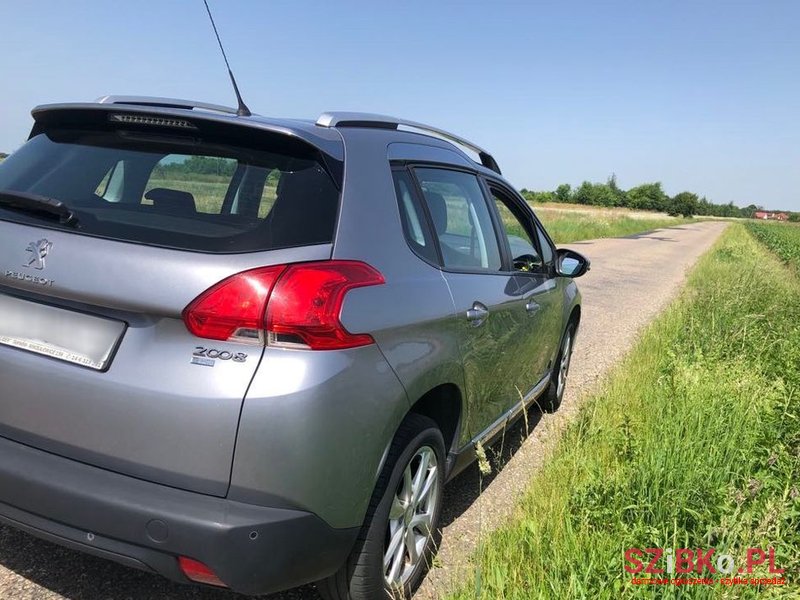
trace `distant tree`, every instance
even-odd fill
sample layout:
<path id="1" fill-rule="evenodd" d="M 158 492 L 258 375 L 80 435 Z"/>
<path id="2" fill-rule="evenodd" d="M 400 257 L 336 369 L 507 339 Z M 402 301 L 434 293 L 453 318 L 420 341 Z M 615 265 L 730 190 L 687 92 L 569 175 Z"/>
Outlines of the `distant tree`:
<path id="1" fill-rule="evenodd" d="M 742 216 L 748 218 L 752 218 L 753 214 L 757 211 L 762 210 L 763 207 L 758 206 L 754 204 L 751 204 L 746 207 L 742 209 Z"/>
<path id="2" fill-rule="evenodd" d="M 541 192 L 537 192 L 532 190 L 524 189 L 521 190 L 521 194 L 525 200 L 532 203 L 537 201 L 537 198 Z"/>
<path id="3" fill-rule="evenodd" d="M 663 191 L 660 182 L 643 184 L 627 190 L 628 207 L 641 210 L 651 210 L 660 211 L 665 210 L 666 206 L 667 195 Z"/>
<path id="4" fill-rule="evenodd" d="M 8 157 L 8 154 L 3 152 L 0 152 L 0 160 L 3 160 Z"/>
<path id="5" fill-rule="evenodd" d="M 674 215 L 682 215 L 685 217 L 691 217 L 697 214 L 699 202 L 697 195 L 691 192 L 686 191 L 680 193 L 673 197 L 670 205 L 669 214 Z"/>
<path id="6" fill-rule="evenodd" d="M 534 191 L 528 191 L 524 197 L 531 202 L 538 203 L 555 202 L 555 197 L 553 192 L 547 191 L 542 191 L 538 192 Z"/>
<path id="7" fill-rule="evenodd" d="M 789 221 L 794 222 L 800 222 L 800 213 L 796 212 L 793 212 L 789 214 Z"/>
<path id="8" fill-rule="evenodd" d="M 236 168 L 237 162 L 231 159 L 194 155 L 181 162 L 163 163 L 159 163 L 154 170 L 155 174 L 159 175 L 172 174 L 201 174 L 225 176 L 229 177 L 233 175 Z"/>
<path id="9" fill-rule="evenodd" d="M 763 208 L 754 204 L 741 208 L 730 202 L 726 204 L 716 204 L 704 196 L 700 198 L 697 194 L 688 191 L 682 192 L 671 198 L 663 191 L 661 182 L 646 183 L 624 190 L 619 187 L 616 176 L 613 172 L 604 184 L 586 181 L 574 189 L 568 184 L 561 184 L 553 191 L 534 191 L 523 188 L 521 192 L 524 197 L 531 202 L 573 202 L 579 204 L 610 207 L 621 206 L 639 210 L 648 210 L 666 212 L 672 215 L 705 215 L 725 217 L 750 217 L 752 213 Z"/>
<path id="10" fill-rule="evenodd" d="M 616 175 L 613 173 L 608 179 L 606 184 L 615 199 L 613 205 L 614 206 L 627 206 L 628 202 L 627 201 L 626 192 L 618 187 Z"/>
<path id="11" fill-rule="evenodd" d="M 578 189 L 573 193 L 573 201 L 582 204 L 611 207 L 618 205 L 618 197 L 607 184 L 593 183 L 584 181 Z"/>
<path id="12" fill-rule="evenodd" d="M 560 184 L 556 189 L 554 193 L 555 199 L 556 201 L 566 203 L 570 202 L 572 199 L 572 193 L 571 184 Z"/>
<path id="13" fill-rule="evenodd" d="M 586 205 L 593 204 L 594 197 L 593 184 L 587 181 L 583 181 L 579 187 L 575 191 L 573 195 L 573 201 L 579 204 L 584 204 Z"/>

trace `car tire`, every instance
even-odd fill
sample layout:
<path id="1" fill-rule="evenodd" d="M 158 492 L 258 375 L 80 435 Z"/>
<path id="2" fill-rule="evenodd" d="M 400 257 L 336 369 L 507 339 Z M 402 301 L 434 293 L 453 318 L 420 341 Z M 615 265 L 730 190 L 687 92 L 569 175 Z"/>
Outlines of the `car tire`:
<path id="1" fill-rule="evenodd" d="M 554 367 L 551 374 L 547 390 L 542 395 L 538 403 L 542 411 L 546 413 L 552 413 L 558 410 L 562 402 L 570 365 L 577 327 L 575 321 L 570 321 L 563 335 Z"/>
<path id="2" fill-rule="evenodd" d="M 337 573 L 317 584 L 318 592 L 327 600 L 371 600 L 391 598 L 409 598 L 422 581 L 442 537 L 438 526 L 441 510 L 445 470 L 445 449 L 443 437 L 435 422 L 421 415 L 410 414 L 398 429 L 369 505 L 364 524 L 348 560 Z M 388 576 L 393 576 L 397 582 L 394 587 L 388 584 Z M 416 561 L 411 561 L 411 547 L 417 555 Z"/>

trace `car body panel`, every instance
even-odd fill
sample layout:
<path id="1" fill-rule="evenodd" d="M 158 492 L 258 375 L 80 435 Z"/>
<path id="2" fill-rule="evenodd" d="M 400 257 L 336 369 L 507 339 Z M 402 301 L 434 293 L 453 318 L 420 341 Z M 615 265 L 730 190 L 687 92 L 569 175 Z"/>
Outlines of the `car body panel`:
<path id="1" fill-rule="evenodd" d="M 267 348 L 244 401 L 236 445 L 229 498 L 246 503 L 278 507 L 287 507 L 312 512 L 336 528 L 356 527 L 361 524 L 378 475 L 381 460 L 409 406 L 405 390 L 377 347 L 372 345 L 344 351 L 316 351 Z"/>
<path id="2" fill-rule="evenodd" d="M 548 373 L 552 367 L 559 346 L 561 334 L 566 323 L 563 313 L 564 294 L 563 283 L 560 279 L 546 274 L 535 273 L 517 275 L 517 280 L 524 307 L 526 311 L 526 324 L 519 334 L 524 335 L 526 348 L 525 354 L 531 358 L 528 366 L 535 375 L 534 379 L 537 381 Z M 559 340 L 554 344 L 549 340 Z"/>
<path id="3" fill-rule="evenodd" d="M 96 124 L 117 113 L 212 122 L 235 131 L 243 139 L 252 132 L 289 137 L 320 150 L 342 189 L 333 243 L 265 251 L 219 254 L 166 248 L 93 237 L 42 222 L 42 227 L 0 220 L 0 292 L 29 302 L 115 321 L 124 330 L 107 366 L 92 369 L 0 344 L 0 450 L 0 482 L 0 520 L 54 541 L 183 580 L 174 557 L 196 544 L 199 560 L 207 560 L 237 592 L 262 593 L 328 576 L 344 561 L 359 529 L 398 428 L 426 397 L 445 386 L 458 392 L 434 397 L 449 404 L 442 413 L 455 418 L 448 465 L 451 473 L 465 465 L 476 442 L 488 441 L 545 388 L 566 322 L 581 303 L 575 281 L 549 274 L 448 272 L 416 255 L 405 239 L 392 174 L 392 163 L 448 166 L 504 182 L 498 173 L 476 162 L 456 146 L 434 136 L 384 127 L 316 125 L 310 121 L 248 117 L 161 105 L 81 103 L 34 108 L 34 135 L 58 123 L 93 119 Z M 333 351 L 204 340 L 189 334 L 181 313 L 194 298 L 228 276 L 257 267 L 328 259 L 363 261 L 381 273 L 385 283 L 349 290 L 338 318 L 349 332 L 371 334 L 374 344 Z M 248 355 L 242 363 L 230 360 L 195 361 L 197 346 Z M 31 268 L 27 246 L 43 239 L 52 244 L 42 269 Z M 174 522 L 177 534 L 166 543 L 152 539 L 152 521 Z M 465 316 L 476 300 L 489 308 L 489 317 L 477 328 Z M 301 541 L 320 552 L 303 557 Z M 54 494 L 52 504 L 41 499 L 48 485 Z M 49 477 L 61 468 L 66 478 Z M 86 545 L 88 531 L 98 542 Z M 262 562 L 272 566 L 257 573 Z"/>
<path id="4" fill-rule="evenodd" d="M 530 364 L 532 358 L 525 330 L 529 316 L 525 311 L 524 302 L 515 276 L 511 274 L 479 274 L 446 272 L 445 277 L 453 295 L 459 330 L 459 342 L 465 375 L 465 408 L 460 445 L 464 445 L 481 432 L 533 387 L 538 380 Z M 478 303 L 489 311 L 483 322 L 468 321 L 467 314 Z"/>
<path id="5" fill-rule="evenodd" d="M 349 331 L 370 331 L 413 403 L 431 390 L 445 384 L 452 384 L 463 390 L 464 378 L 460 356 L 458 328 L 451 292 L 441 271 L 420 259 L 409 247 L 403 234 L 388 156 L 412 158 L 420 139 L 430 141 L 430 145 L 423 145 L 421 151 L 428 152 L 430 148 L 453 154 L 445 142 L 410 133 L 352 128 L 342 130 L 346 153 L 343 199 L 333 257 L 342 259 L 358 257 L 378 269 L 386 279 L 386 285 L 353 290 L 349 293 L 341 315 L 342 322 Z"/>
<path id="6" fill-rule="evenodd" d="M 221 496 L 227 491 L 241 404 L 264 348 L 195 338 L 187 331 L 180 313 L 197 295 L 231 274 L 267 264 L 329 258 L 332 246 L 326 245 L 235 255 L 207 255 L 106 240 L 0 221 L 0 291 L 29 301 L 103 317 L 128 324 L 113 358 L 104 373 L 0 344 L 0 435 L 101 467 L 162 483 Z M 245 362 L 215 360 L 213 368 L 191 363 L 197 345 L 249 356 Z M 26 246 L 43 237 L 53 243 L 42 270 L 26 268 Z M 45 284 L 6 275 L 10 272 L 33 273 L 51 283 Z"/>

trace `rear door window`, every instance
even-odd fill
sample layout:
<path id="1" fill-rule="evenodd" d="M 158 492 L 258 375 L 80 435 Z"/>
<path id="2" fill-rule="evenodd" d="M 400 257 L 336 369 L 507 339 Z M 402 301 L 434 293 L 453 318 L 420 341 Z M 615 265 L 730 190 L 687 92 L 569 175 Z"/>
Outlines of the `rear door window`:
<path id="1" fill-rule="evenodd" d="M 433 168 L 416 168 L 414 170 L 422 190 L 441 250 L 444 267 L 461 270 L 500 271 L 502 264 L 498 242 L 489 210 L 479 182 L 475 175 L 461 171 Z"/>
<path id="2" fill-rule="evenodd" d="M 170 137 L 146 137 L 115 132 L 59 131 L 38 134 L 0 165 L 0 190 L 26 192 L 62 201 L 78 216 L 80 226 L 69 230 L 79 233 L 159 246 L 207 252 L 244 252 L 332 242 L 339 202 L 339 190 L 314 149 L 280 140 L 282 136 L 270 135 L 271 143 L 260 143 L 257 148 L 234 146 L 208 139 L 170 141 Z M 62 227 L 56 223 L 18 212 L 0 208 L 0 219 L 30 223 L 39 226 Z"/>

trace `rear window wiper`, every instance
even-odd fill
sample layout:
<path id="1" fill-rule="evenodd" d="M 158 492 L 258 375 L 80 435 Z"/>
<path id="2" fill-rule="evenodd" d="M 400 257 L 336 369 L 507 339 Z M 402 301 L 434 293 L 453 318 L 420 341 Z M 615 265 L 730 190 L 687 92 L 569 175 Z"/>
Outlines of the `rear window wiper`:
<path id="1" fill-rule="evenodd" d="M 56 218 L 60 224 L 75 227 L 79 225 L 79 219 L 69 207 L 59 200 L 25 192 L 21 192 L 9 190 L 0 190 L 0 207 L 35 214 L 47 218 Z"/>

